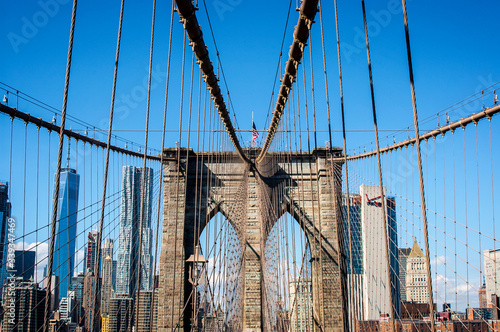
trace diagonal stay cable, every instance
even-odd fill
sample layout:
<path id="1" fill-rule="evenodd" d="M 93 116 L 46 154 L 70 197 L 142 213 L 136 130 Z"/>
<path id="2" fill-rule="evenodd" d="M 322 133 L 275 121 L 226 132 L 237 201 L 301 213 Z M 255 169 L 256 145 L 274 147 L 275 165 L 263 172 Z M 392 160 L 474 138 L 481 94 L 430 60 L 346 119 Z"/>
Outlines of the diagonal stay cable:
<path id="1" fill-rule="evenodd" d="M 99 254 L 101 247 L 105 209 L 104 209 L 106 197 L 109 162 L 109 156 L 110 150 L 112 129 L 114 110 L 116 87 L 117 77 L 119 58 L 121 38 L 122 27 L 124 7 L 124 0 L 122 0 L 121 4 L 118 33 L 116 50 L 113 82 L 109 121 L 109 125 L 106 149 L 106 154 L 104 174 L 103 183 L 102 202 L 99 231 L 97 241 L 97 251 Z M 100 276 L 101 269 L 100 268 L 100 255 L 97 255 L 96 262 L 97 271 L 96 275 L 98 280 Z M 94 331 L 94 327 L 98 318 L 95 317 L 95 312 L 93 312 L 91 320 L 90 331 Z M 99 295 L 100 289 L 100 283 L 96 282 L 94 286 L 94 293 Z M 98 302 L 98 296 L 94 296 L 93 308 L 97 308 Z M 147 145 L 144 150 L 146 154 Z"/>
<path id="2" fill-rule="evenodd" d="M 57 225 L 57 218 L 60 184 L 61 166 L 63 145 L 64 141 L 64 128 L 66 117 L 67 100 L 68 96 L 71 65 L 73 46 L 73 41 L 76 17 L 77 0 L 74 0 L 73 3 L 71 25 L 66 69 L 65 80 L 63 103 L 60 129 L 59 134 L 59 141 L 56 174 L 53 203 L 51 227 L 51 234 L 49 252 L 49 259 L 47 269 L 47 275 L 51 276 L 53 271 L 53 259 L 55 243 L 55 237 Z M 46 296 L 44 317 L 45 321 L 43 331 L 48 332 L 49 330 L 50 305 L 51 301 L 51 278 L 48 278 Z"/>

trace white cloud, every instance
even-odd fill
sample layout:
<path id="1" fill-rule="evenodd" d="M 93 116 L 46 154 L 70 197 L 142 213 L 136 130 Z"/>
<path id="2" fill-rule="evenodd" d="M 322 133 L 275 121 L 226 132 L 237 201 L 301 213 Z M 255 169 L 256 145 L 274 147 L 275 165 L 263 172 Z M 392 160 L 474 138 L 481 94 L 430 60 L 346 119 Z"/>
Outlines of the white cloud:
<path id="1" fill-rule="evenodd" d="M 48 243 L 42 242 L 26 243 L 28 242 L 17 242 L 16 245 L 16 250 L 30 250 L 36 252 L 35 258 L 35 262 L 36 266 L 34 280 L 40 284 L 43 280 L 43 271 L 48 262 L 48 251 L 49 247 Z"/>
<path id="2" fill-rule="evenodd" d="M 464 276 L 458 275 L 455 280 L 455 275 L 453 274 L 450 276 L 445 277 L 442 275 L 438 275 L 436 279 L 433 280 L 433 289 L 435 294 L 438 293 L 434 301 L 438 303 L 448 302 L 452 304 L 452 309 L 464 312 L 466 307 L 478 307 L 479 305 L 478 290 L 481 284 L 479 278 L 474 278 L 467 280 L 463 280 Z"/>
<path id="3" fill-rule="evenodd" d="M 35 262 L 36 266 L 34 279 L 37 283 L 41 283 L 43 280 L 44 268 L 48 265 L 48 260 L 49 244 L 45 242 L 35 242 L 31 243 L 23 242 L 19 242 L 15 244 L 16 246 L 16 250 L 30 250 L 36 252 L 35 257 Z M 78 275 L 78 271 L 83 271 L 83 266 L 84 250 L 77 250 L 75 257 L 75 268 L 74 275 Z"/>

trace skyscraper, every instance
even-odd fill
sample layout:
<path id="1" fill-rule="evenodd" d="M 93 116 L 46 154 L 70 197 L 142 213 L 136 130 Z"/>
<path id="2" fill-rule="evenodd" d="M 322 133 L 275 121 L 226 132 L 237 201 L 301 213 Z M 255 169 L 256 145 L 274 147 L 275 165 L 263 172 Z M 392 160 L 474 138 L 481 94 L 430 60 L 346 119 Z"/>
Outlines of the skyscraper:
<path id="1" fill-rule="evenodd" d="M 121 215 L 119 237 L 119 241 L 116 288 L 116 294 L 128 295 L 131 296 L 135 294 L 138 275 L 138 265 L 139 260 L 138 256 L 140 239 L 141 232 L 142 234 L 141 271 L 141 290 L 150 290 L 151 286 L 152 268 L 151 244 L 152 240 L 151 223 L 152 205 L 153 171 L 150 167 L 145 169 L 144 215 L 142 232 L 140 231 L 142 180 L 144 169 L 131 166 L 124 166 L 123 169 L 121 209 Z"/>
<path id="2" fill-rule="evenodd" d="M 101 279 L 96 277 L 93 272 L 87 272 L 84 277 L 83 296 L 83 306 L 85 317 L 85 327 L 87 331 L 97 331 L 100 323 L 100 314 L 95 314 L 100 312 L 100 294 L 95 294 L 95 289 L 101 285 L 95 284 L 100 282 Z M 92 323 L 94 325 L 92 328 Z M 93 305 L 96 304 L 96 307 Z"/>
<path id="3" fill-rule="evenodd" d="M 487 308 L 487 303 L 488 303 L 486 295 L 486 286 L 485 281 L 484 281 L 482 286 L 480 287 L 478 291 L 479 303 L 479 307 L 482 308 Z"/>
<path id="4" fill-rule="evenodd" d="M 428 297 L 427 278 L 425 256 L 418 243 L 415 237 L 412 249 L 407 259 L 406 278 L 406 288 L 407 302 L 427 303 L 429 301 Z"/>
<path id="5" fill-rule="evenodd" d="M 88 237 L 86 250 L 85 257 L 85 273 L 89 272 L 93 273 L 97 273 L 97 268 L 95 265 L 97 261 L 97 243 L 99 232 L 95 230 L 93 230 L 88 233 Z"/>
<path id="6" fill-rule="evenodd" d="M 116 284 L 116 279 L 117 261 L 113 259 L 114 255 L 114 240 L 110 238 L 106 238 L 102 249 L 102 259 L 107 259 L 105 258 L 109 256 L 112 260 L 112 272 L 111 281 L 112 289 L 114 292 Z M 104 284 L 104 275 L 103 277 L 103 286 Z M 104 267 L 103 265 L 102 269 L 103 271 Z M 103 273 L 100 274 L 103 275 Z"/>
<path id="7" fill-rule="evenodd" d="M 496 305 L 496 303 L 492 302 L 492 295 L 500 296 L 500 249 L 493 250 L 483 250 L 484 264 L 484 274 L 486 286 L 486 297 L 488 304 L 492 304 Z"/>
<path id="8" fill-rule="evenodd" d="M 78 198 L 79 190 L 79 181 L 80 177 L 74 169 L 68 168 L 61 169 L 60 180 L 59 197 L 57 211 L 57 223 L 55 247 L 53 266 L 54 274 L 58 276 L 60 281 L 59 288 L 60 297 L 67 297 L 68 288 L 74 272 L 77 225 Z"/>
<path id="9" fill-rule="evenodd" d="M 397 238 L 397 231 L 395 198 L 385 196 L 385 187 L 384 190 L 385 204 L 387 211 L 387 232 L 389 249 L 390 273 L 390 280 L 387 280 L 387 269 L 384 236 L 384 224 L 382 218 L 382 205 L 379 186 L 360 186 L 361 206 L 361 213 L 363 256 L 363 271 L 364 275 L 363 282 L 363 294 L 364 320 L 379 319 L 381 314 L 390 313 L 393 305 L 396 318 L 400 316 L 400 306 L 399 283 L 398 279 L 399 269 Z M 389 289 L 386 285 L 391 285 L 393 298 L 393 303 L 389 303 Z"/>
<path id="10" fill-rule="evenodd" d="M 29 250 L 24 251 L 20 250 L 15 250 L 15 263 L 14 270 L 16 271 L 16 275 L 22 277 L 26 281 L 30 280 L 35 281 L 34 277 L 35 263 L 35 258 L 36 252 Z"/>
<path id="11" fill-rule="evenodd" d="M 362 237 L 361 214 L 361 196 L 353 193 L 347 202 L 347 197 L 344 197 L 343 213 L 344 233 L 344 251 L 346 254 L 346 262 L 348 274 L 347 279 L 348 289 L 350 290 L 348 298 L 349 306 L 349 330 L 355 331 L 355 321 L 360 320 L 364 320 L 363 299 L 363 280 L 364 276 L 363 267 L 363 246 Z M 351 250 L 352 252 L 352 261 L 351 260 Z M 352 271 L 351 268 L 351 262 L 352 264 Z"/>
<path id="12" fill-rule="evenodd" d="M 148 332 L 157 330 L 158 302 L 158 290 L 145 291 L 141 292 L 139 297 L 138 318 L 138 332 Z M 153 296 L 154 298 L 154 307 L 152 306 L 153 302 Z"/>
<path id="13" fill-rule="evenodd" d="M 102 247 L 102 257 L 105 258 L 109 255 L 112 259 L 113 257 L 114 243 L 113 239 L 109 238 L 106 238 L 104 243 Z"/>
<path id="14" fill-rule="evenodd" d="M 0 181 L 0 295 L 1 297 L 4 282 L 6 274 L 7 250 L 7 245 L 8 237 L 7 239 L 8 220 L 11 214 L 11 203 L 9 202 L 8 191 L 9 187 L 8 183 Z"/>
<path id="15" fill-rule="evenodd" d="M 84 288 L 84 274 L 81 273 L 77 276 L 72 278 L 70 286 L 70 289 L 68 293 L 68 298 L 72 298 L 71 315 L 71 321 L 78 326 L 83 326 L 84 322 L 83 300 Z"/>
<path id="16" fill-rule="evenodd" d="M 411 251 L 411 248 L 400 248 L 399 251 L 399 270 L 400 292 L 400 297 L 401 301 L 405 301 L 407 300 L 406 289 L 406 277 L 407 259 Z"/>
<path id="17" fill-rule="evenodd" d="M 101 301 L 102 304 L 101 309 L 101 313 L 109 313 L 109 302 L 113 295 L 113 278 L 112 280 L 113 274 L 113 262 L 112 258 L 108 254 L 108 256 L 104 258 L 102 273 L 102 278 Z"/>
<path id="18" fill-rule="evenodd" d="M 132 327 L 128 325 L 131 323 L 132 309 L 135 301 L 131 298 L 122 295 L 118 295 L 117 297 L 111 299 L 110 303 L 109 324 L 109 331 L 127 331 L 132 330 Z"/>
<path id="19" fill-rule="evenodd" d="M 54 312 L 57 308 L 59 304 L 59 298 L 60 300 L 59 293 L 60 295 L 59 288 L 59 278 L 58 276 L 53 274 L 50 278 L 50 294 L 51 292 L 50 300 L 50 310 Z M 49 280 L 49 276 L 45 276 L 42 284 L 44 289 L 47 289 Z"/>

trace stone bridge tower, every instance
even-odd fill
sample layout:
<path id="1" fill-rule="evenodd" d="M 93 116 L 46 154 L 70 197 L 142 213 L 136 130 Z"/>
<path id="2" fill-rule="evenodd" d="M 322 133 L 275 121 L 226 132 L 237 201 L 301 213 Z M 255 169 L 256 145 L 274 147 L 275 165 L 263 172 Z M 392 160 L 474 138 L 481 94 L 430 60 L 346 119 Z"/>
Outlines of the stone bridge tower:
<path id="1" fill-rule="evenodd" d="M 216 213 L 221 212 L 233 226 L 238 236 L 243 257 L 242 262 L 241 330 L 247 332 L 266 331 L 266 315 L 264 303 L 264 250 L 268 234 L 281 215 L 287 212 L 299 223 L 306 235 L 311 251 L 311 258 L 315 331 L 344 331 L 347 327 L 346 269 L 343 242 L 343 226 L 341 212 L 341 165 L 332 163 L 332 157 L 339 157 L 341 149 L 318 148 L 311 153 L 293 153 L 285 158 L 270 153 L 260 164 L 246 164 L 234 153 L 194 153 L 191 149 L 164 149 L 164 193 L 162 250 L 160 258 L 159 296 L 158 305 L 158 331 L 190 330 L 191 313 L 190 296 L 192 287 L 188 280 L 188 267 L 185 260 L 194 252 L 195 237 L 200 235 L 204 227 Z M 253 149 L 246 151 L 252 160 L 260 151 Z"/>

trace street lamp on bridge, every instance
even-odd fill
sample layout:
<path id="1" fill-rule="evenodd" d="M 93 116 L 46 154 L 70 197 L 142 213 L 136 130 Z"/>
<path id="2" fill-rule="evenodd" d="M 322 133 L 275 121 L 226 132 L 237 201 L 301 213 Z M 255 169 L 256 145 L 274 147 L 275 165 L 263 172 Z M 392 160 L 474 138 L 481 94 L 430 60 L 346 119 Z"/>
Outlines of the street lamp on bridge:
<path id="1" fill-rule="evenodd" d="M 193 306 L 192 323 L 192 331 L 198 331 L 197 320 L 197 313 L 196 315 L 197 307 L 197 288 L 202 278 L 205 263 L 209 262 L 204 257 L 199 251 L 200 247 L 197 245 L 194 252 L 186 261 L 189 265 L 189 276 L 188 280 L 193 286 L 193 293 L 194 293 L 192 305 Z"/>

